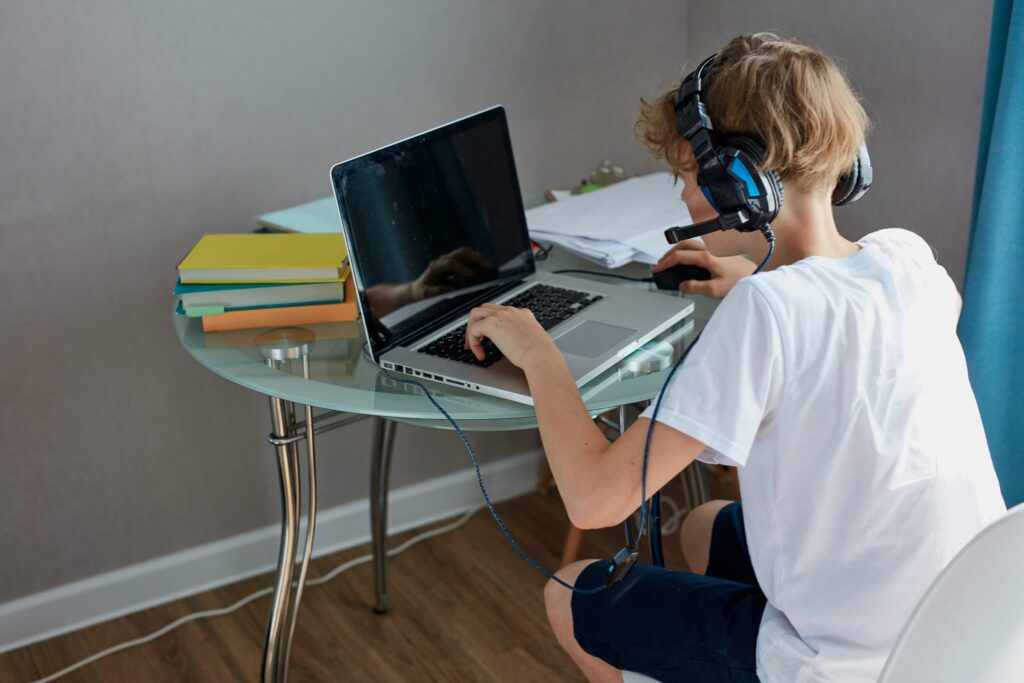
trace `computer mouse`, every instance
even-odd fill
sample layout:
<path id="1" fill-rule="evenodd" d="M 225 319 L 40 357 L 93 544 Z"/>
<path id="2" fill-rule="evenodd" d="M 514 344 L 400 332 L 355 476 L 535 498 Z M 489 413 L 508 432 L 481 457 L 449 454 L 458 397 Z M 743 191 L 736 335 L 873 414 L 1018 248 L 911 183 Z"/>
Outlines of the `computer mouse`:
<path id="1" fill-rule="evenodd" d="M 678 264 L 662 271 L 652 274 L 654 282 L 658 289 L 678 291 L 680 283 L 686 280 L 707 280 L 711 279 L 711 273 L 706 269 L 698 266 L 683 264 Z"/>

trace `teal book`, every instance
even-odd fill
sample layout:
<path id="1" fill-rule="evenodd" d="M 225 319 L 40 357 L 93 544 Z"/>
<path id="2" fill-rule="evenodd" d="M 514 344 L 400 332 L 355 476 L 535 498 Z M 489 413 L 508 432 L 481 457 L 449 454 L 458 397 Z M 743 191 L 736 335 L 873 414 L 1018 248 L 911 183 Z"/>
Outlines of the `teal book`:
<path id="1" fill-rule="evenodd" d="M 257 217 L 258 224 L 272 231 L 307 233 L 341 233 L 341 227 L 337 201 L 333 196 L 312 201 L 282 210 L 261 215 Z"/>
<path id="2" fill-rule="evenodd" d="M 253 306 L 235 306 L 229 307 L 217 304 L 212 304 L 185 306 L 182 300 L 179 299 L 175 311 L 176 315 L 184 315 L 188 317 L 199 317 L 217 315 L 228 312 L 246 310 L 289 307 L 290 306 L 301 306 L 344 303 L 342 301 L 336 300 L 311 301 L 286 304 L 259 305 Z"/>
<path id="3" fill-rule="evenodd" d="M 309 305 L 323 303 L 336 303 L 345 301 L 345 282 L 337 282 L 285 284 L 277 283 L 245 284 L 182 284 L 179 280 L 172 291 L 174 295 L 180 297 L 184 309 L 197 310 L 201 307 L 219 308 L 219 311 L 280 306 Z"/>

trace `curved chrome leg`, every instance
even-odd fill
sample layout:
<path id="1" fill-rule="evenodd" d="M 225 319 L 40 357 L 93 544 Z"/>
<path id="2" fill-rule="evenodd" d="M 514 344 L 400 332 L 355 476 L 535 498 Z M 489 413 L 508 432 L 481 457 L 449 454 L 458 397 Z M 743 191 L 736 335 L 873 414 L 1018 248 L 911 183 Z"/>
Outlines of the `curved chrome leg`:
<path id="1" fill-rule="evenodd" d="M 375 600 L 374 611 L 379 614 L 387 613 L 389 607 L 386 583 L 386 566 L 387 510 L 390 466 L 395 436 L 395 423 L 381 418 L 376 418 L 370 488 L 370 502 L 372 545 L 375 574 Z"/>
<path id="2" fill-rule="evenodd" d="M 696 487 L 699 503 L 700 504 L 707 502 L 711 499 L 710 491 L 706 474 L 709 465 L 705 463 L 697 461 L 694 475 L 696 482 Z"/>
<path id="3" fill-rule="evenodd" d="M 316 457 L 312 407 L 307 405 L 305 409 L 306 439 L 306 478 L 308 486 L 307 525 L 303 553 L 296 585 L 290 621 L 283 645 L 283 657 L 281 661 L 281 681 L 286 681 L 289 669 L 290 654 L 302 596 L 314 543 L 316 522 L 317 500 Z M 303 366 L 304 376 L 308 377 L 308 357 L 303 355 Z M 296 516 L 299 512 L 299 500 L 296 496 Z M 292 456 L 297 459 L 297 442 Z M 298 474 L 295 478 L 296 485 L 300 484 Z"/>
<path id="4" fill-rule="evenodd" d="M 294 467 L 290 448 L 285 444 L 276 446 L 282 498 L 282 533 L 279 551 L 277 577 L 269 611 L 264 645 L 261 681 L 268 683 L 279 680 L 283 672 L 280 647 L 286 626 L 298 528 L 295 494 L 298 473 Z M 288 436 L 285 415 L 285 408 L 281 399 L 269 397 L 274 435 L 280 437 Z"/>
<path id="5" fill-rule="evenodd" d="M 707 466 L 700 461 L 695 461 L 682 471 L 681 476 L 684 486 L 684 505 L 689 511 L 711 499 L 704 468 Z"/>

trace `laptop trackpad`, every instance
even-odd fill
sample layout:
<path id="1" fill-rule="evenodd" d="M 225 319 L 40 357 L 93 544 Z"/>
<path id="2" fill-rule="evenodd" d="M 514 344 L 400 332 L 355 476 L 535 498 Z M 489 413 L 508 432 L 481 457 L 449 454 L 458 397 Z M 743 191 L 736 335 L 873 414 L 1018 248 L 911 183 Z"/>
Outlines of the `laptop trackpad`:
<path id="1" fill-rule="evenodd" d="M 634 334 L 636 330 L 611 325 L 590 320 L 586 320 L 555 339 L 556 346 L 564 353 L 591 358 L 597 357 L 605 353 L 624 339 Z"/>

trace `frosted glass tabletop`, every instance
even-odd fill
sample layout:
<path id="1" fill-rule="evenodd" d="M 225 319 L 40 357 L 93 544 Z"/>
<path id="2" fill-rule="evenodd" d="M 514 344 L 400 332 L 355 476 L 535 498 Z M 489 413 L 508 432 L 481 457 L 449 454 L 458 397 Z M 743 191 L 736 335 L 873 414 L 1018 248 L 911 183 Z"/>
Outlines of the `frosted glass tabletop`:
<path id="1" fill-rule="evenodd" d="M 451 428 L 418 387 L 397 381 L 393 375 L 381 371 L 364 352 L 364 336 L 359 322 L 231 332 L 203 333 L 200 319 L 173 315 L 174 328 L 184 348 L 197 362 L 225 379 L 263 394 L 319 408 L 384 417 L 422 427 Z M 668 359 L 674 360 L 706 322 L 718 301 L 695 296 L 695 313 L 581 388 L 588 410 L 595 415 L 618 406 L 654 399 L 668 372 Z M 425 380 L 433 396 L 466 431 L 495 431 L 525 429 L 536 426 L 534 407 Z M 570 268 L 605 270 L 556 248 L 547 259 L 538 262 L 538 269 L 547 271 Z M 649 267 L 636 263 L 613 272 L 635 276 L 649 275 Z M 303 352 L 308 360 L 308 378 L 304 377 Z M 626 283 L 622 286 L 653 287 L 647 284 Z M 661 296 L 680 296 L 670 292 L 656 292 Z"/>

